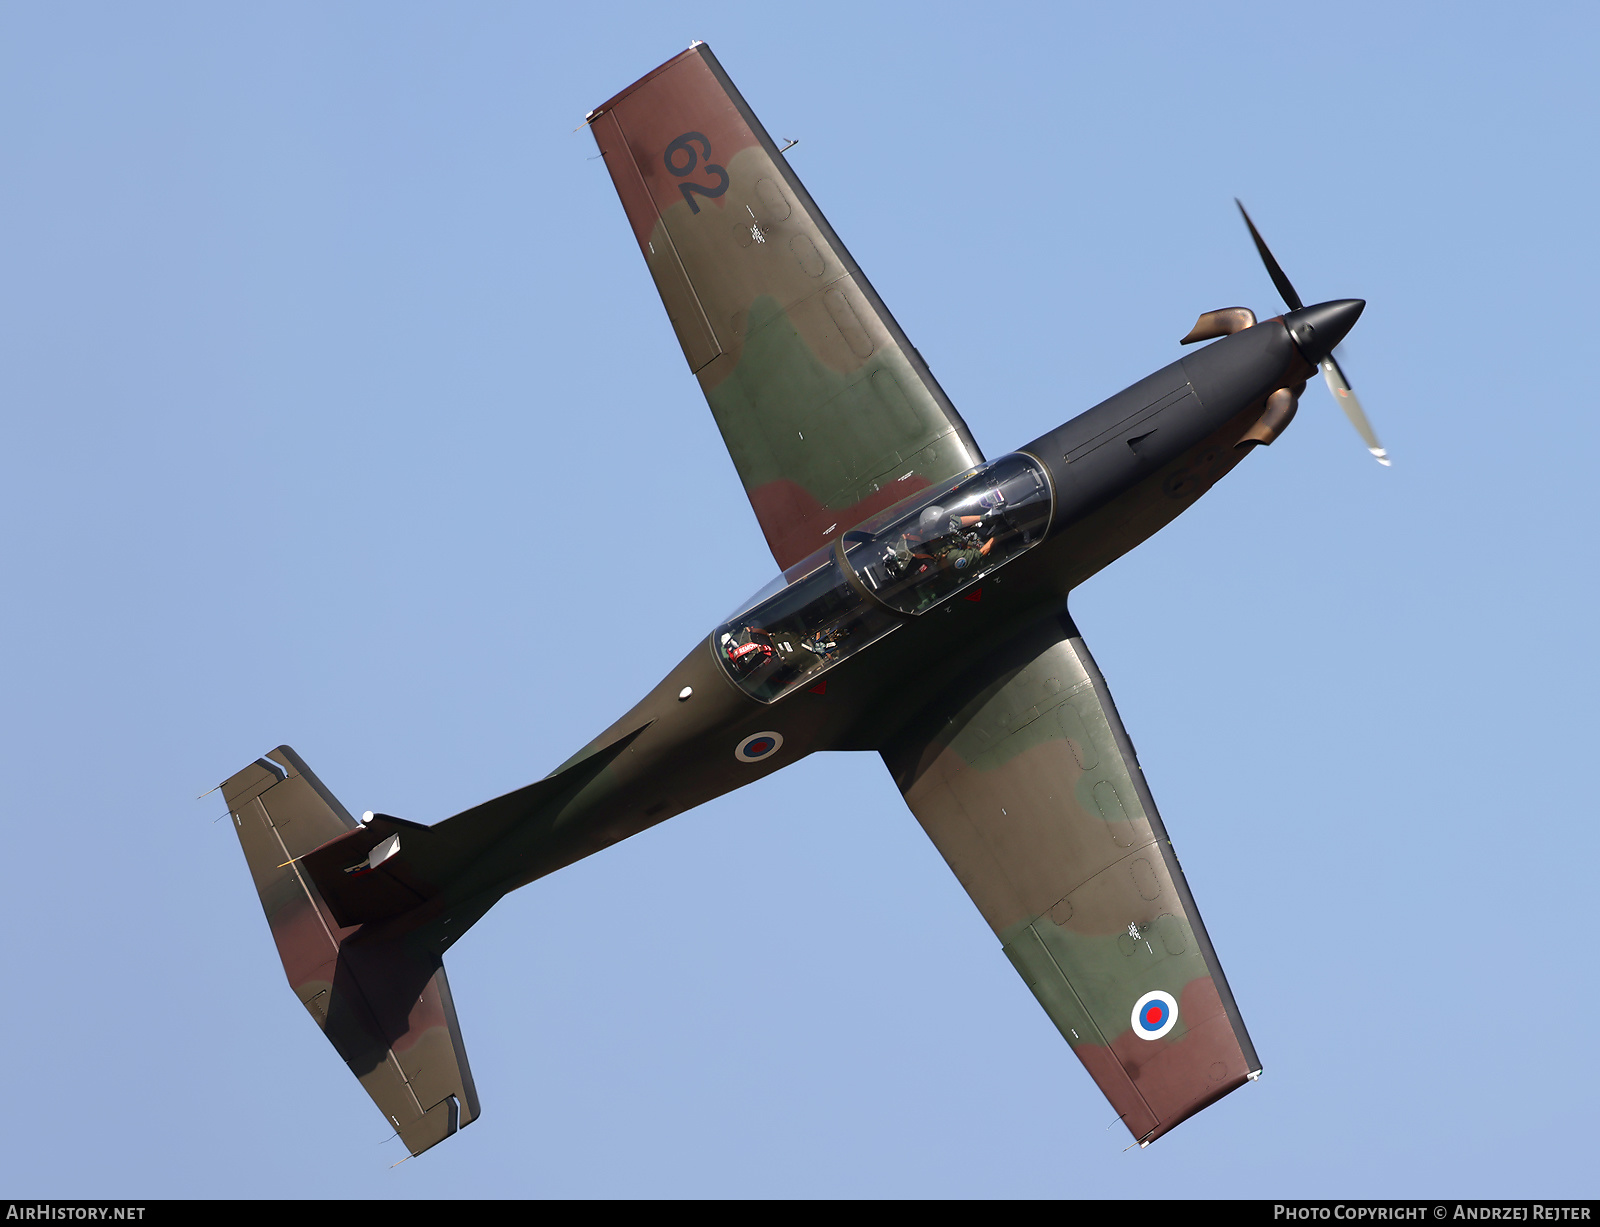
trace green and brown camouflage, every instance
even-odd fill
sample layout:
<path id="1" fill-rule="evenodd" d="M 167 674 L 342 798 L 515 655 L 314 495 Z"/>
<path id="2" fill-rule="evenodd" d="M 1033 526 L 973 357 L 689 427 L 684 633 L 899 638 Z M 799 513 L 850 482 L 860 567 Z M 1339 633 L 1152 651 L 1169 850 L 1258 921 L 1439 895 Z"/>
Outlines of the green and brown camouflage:
<path id="1" fill-rule="evenodd" d="M 907 802 L 1023 978 L 1138 1143 L 1147 1143 L 1261 1072 L 1259 1061 L 1107 686 L 1066 609 L 1071 590 L 1183 512 L 1244 457 L 1287 425 L 1281 406 L 1355 321 L 1360 302 L 1325 303 L 1253 325 L 1234 312 L 1210 343 L 987 466 L 954 410 L 705 47 L 697 44 L 589 116 L 672 323 L 715 415 L 784 577 L 698 645 L 638 704 L 545 779 L 430 826 L 380 814 L 355 822 L 286 746 L 231 778 L 223 788 L 292 987 L 414 1154 L 480 1114 L 441 959 L 445 951 L 504 894 L 819 750 L 878 750 Z M 967 560 L 977 571 L 954 582 L 936 565 L 909 597 L 877 586 L 872 568 L 906 563 L 898 523 L 969 523 L 950 509 L 993 475 L 1020 482 L 1026 499 L 1005 498 L 1002 479 L 979 500 L 988 541 L 1010 543 Z M 799 681 L 758 685 L 728 653 L 757 641 Z M 802 628 L 742 629 L 816 591 L 822 614 Z"/>
<path id="2" fill-rule="evenodd" d="M 919 489 L 968 470 L 983 458 L 960 416 L 707 46 L 697 44 L 591 112 L 587 118 L 690 367 L 698 379 L 780 569 L 788 568 L 845 529 Z"/>
<path id="3" fill-rule="evenodd" d="M 302 866 L 304 856 L 361 828 L 290 748 L 281 746 L 224 782 L 222 789 L 291 988 L 412 1153 L 420 1153 L 477 1117 L 479 1107 L 439 951 L 429 950 L 423 934 L 388 942 L 336 920 Z"/>
<path id="4" fill-rule="evenodd" d="M 1068 617 L 1040 623 L 976 664 L 883 754 L 908 804 L 1004 946 L 1005 952 L 1137 1140 L 1147 1142 L 1260 1070 L 1210 945 L 1103 680 Z M 1130 1019 L 1133 1004 L 1149 991 L 1169 992 L 1178 1004 L 1177 1023 L 1154 1043 L 1140 1038 Z"/>

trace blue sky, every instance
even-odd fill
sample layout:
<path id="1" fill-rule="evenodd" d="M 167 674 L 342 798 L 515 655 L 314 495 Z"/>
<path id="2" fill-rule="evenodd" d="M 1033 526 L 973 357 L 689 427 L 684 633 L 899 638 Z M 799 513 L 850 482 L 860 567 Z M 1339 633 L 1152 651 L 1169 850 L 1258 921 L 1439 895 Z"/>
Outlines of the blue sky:
<path id="1" fill-rule="evenodd" d="M 4 710 L 0 802 L 11 844 L 4 961 L 13 1106 L 0 1130 L 0 1192 L 24 1197 L 1053 1196 L 1592 1196 L 1594 1124 L 1594 475 L 1596 12 L 1592 6 L 896 5 L 11 5 L 0 11 L 0 483 Z M 291 743 L 349 806 L 433 821 L 542 775 L 624 710 L 774 569 L 580 117 L 695 38 L 710 43 L 867 272 L 992 456 L 1030 439 L 1170 360 L 1200 310 L 1279 305 L 1231 205 L 1242 196 L 1304 298 L 1366 297 L 1343 361 L 1396 465 L 1380 470 L 1319 387 L 1281 442 L 1255 455 L 1183 519 L 1083 587 L 1072 608 L 1114 691 L 1265 1066 L 1264 1078 L 1135 1153 L 870 755 L 820 755 L 540 882 L 501 903 L 447 959 L 484 1116 L 453 1141 L 404 1166 L 378 1115 L 287 990 L 235 840 L 204 790 L 279 742 Z"/>

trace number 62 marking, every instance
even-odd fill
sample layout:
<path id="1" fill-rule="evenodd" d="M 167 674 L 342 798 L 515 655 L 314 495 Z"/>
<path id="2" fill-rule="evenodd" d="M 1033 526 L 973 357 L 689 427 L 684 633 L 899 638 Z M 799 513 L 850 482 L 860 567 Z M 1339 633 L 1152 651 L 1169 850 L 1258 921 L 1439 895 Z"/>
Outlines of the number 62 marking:
<path id="1" fill-rule="evenodd" d="M 695 215 L 701 210 L 695 196 L 714 198 L 722 196 L 729 186 L 729 178 L 724 168 L 709 161 L 711 150 L 708 138 L 699 132 L 687 132 L 674 139 L 666 148 L 663 158 L 666 169 L 674 176 L 681 179 L 693 173 L 704 159 L 704 171 L 715 176 L 720 180 L 715 186 L 705 186 L 696 183 L 682 182 L 678 187 Z"/>

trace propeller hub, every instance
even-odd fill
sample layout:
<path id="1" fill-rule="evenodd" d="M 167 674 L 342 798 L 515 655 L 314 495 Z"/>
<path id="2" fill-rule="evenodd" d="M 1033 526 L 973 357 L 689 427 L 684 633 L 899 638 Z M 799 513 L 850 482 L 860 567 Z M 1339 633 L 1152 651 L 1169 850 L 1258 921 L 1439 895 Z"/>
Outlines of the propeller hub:
<path id="1" fill-rule="evenodd" d="M 1364 300 L 1346 299 L 1317 304 L 1292 311 L 1283 317 L 1284 324 L 1305 359 L 1314 366 L 1320 364 L 1345 337 L 1360 316 L 1365 306 Z"/>

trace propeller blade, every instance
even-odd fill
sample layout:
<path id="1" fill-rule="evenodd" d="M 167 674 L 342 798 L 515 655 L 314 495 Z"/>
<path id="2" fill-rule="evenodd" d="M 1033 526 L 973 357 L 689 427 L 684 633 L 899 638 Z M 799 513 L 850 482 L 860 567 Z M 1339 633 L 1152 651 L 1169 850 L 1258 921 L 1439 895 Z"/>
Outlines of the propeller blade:
<path id="1" fill-rule="evenodd" d="M 1301 310 L 1304 304 L 1271 253 L 1241 202 L 1236 197 L 1235 202 L 1241 212 L 1259 253 L 1274 284 L 1286 305 L 1292 310 Z"/>
<path id="2" fill-rule="evenodd" d="M 1337 363 L 1331 355 L 1320 364 L 1327 384 L 1350 421 L 1361 436 L 1374 458 L 1384 467 L 1392 467 L 1387 451 L 1380 444 L 1358 400 Z"/>
<path id="3" fill-rule="evenodd" d="M 1379 442 L 1358 400 L 1335 359 L 1330 354 L 1321 361 L 1320 366 L 1330 389 L 1345 414 L 1365 442 L 1370 453 L 1383 466 L 1392 467 L 1388 454 Z M 1269 275 L 1286 305 L 1293 311 L 1303 311 L 1304 304 L 1268 248 L 1241 201 L 1234 198 Z M 1355 306 L 1358 313 L 1360 304 L 1346 302 L 1345 307 Z M 1343 327 L 1348 328 L 1351 321 L 1346 321 Z M 1336 304 L 1324 304 L 1330 308 Z"/>

